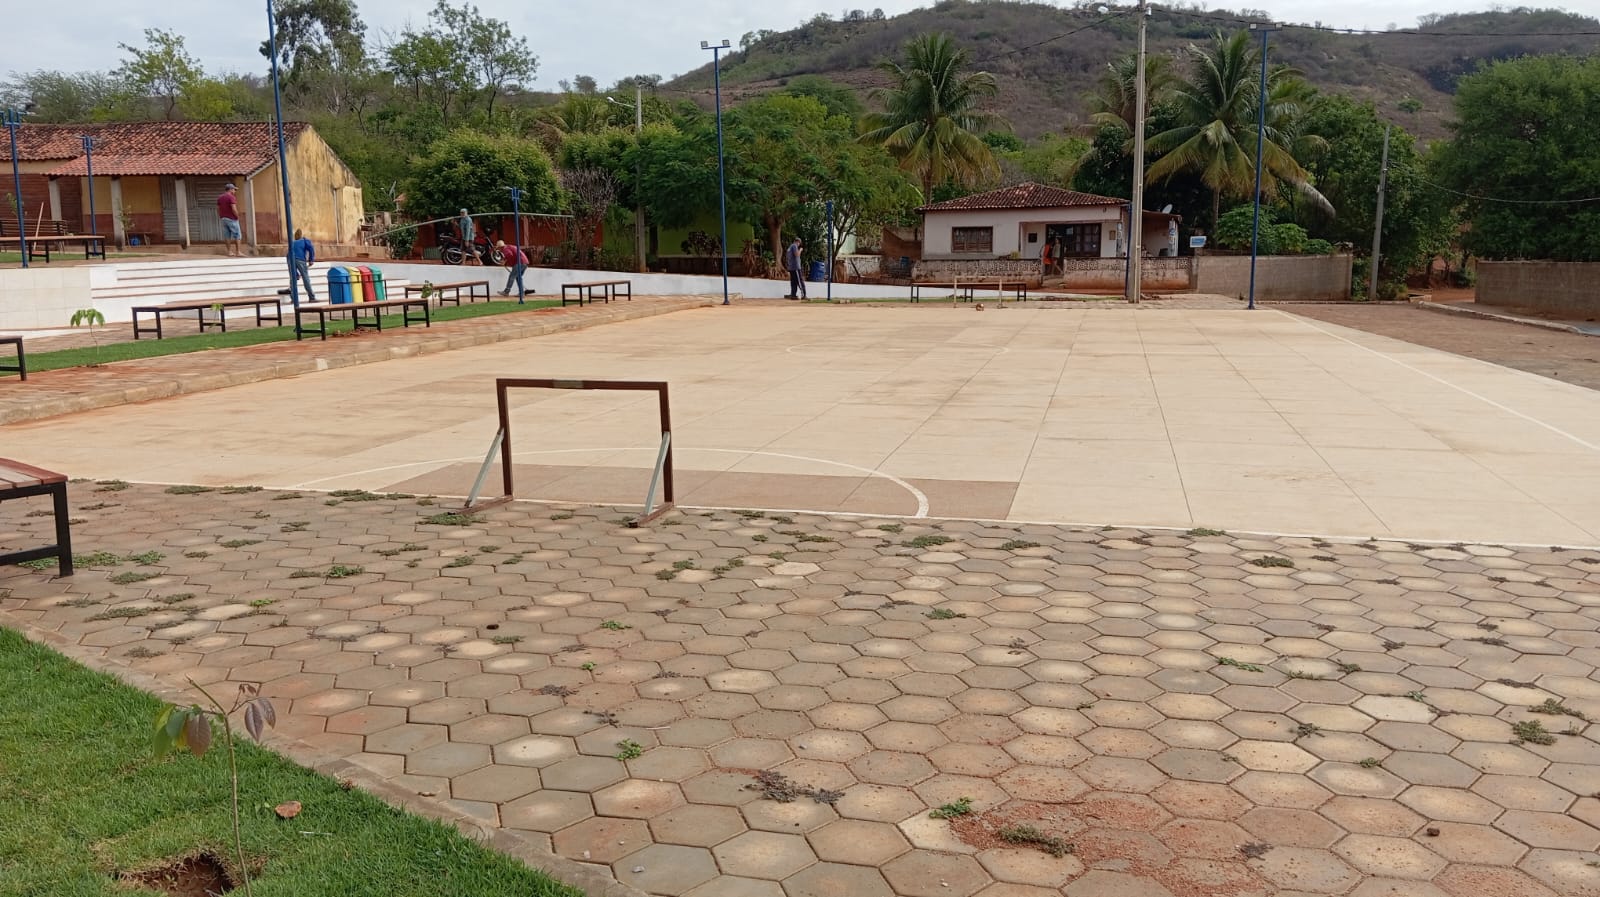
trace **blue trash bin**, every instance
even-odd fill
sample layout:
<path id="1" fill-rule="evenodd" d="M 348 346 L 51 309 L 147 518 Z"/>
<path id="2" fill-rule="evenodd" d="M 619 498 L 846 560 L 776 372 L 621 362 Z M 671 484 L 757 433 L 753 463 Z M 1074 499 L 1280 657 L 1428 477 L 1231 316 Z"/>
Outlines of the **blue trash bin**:
<path id="1" fill-rule="evenodd" d="M 328 269 L 328 288 L 329 302 L 336 304 L 347 304 L 353 301 L 350 271 L 344 266 L 333 266 Z"/>
<path id="2" fill-rule="evenodd" d="M 826 278 L 826 264 L 822 261 L 814 261 L 810 263 L 809 278 L 809 282 L 823 282 Z"/>

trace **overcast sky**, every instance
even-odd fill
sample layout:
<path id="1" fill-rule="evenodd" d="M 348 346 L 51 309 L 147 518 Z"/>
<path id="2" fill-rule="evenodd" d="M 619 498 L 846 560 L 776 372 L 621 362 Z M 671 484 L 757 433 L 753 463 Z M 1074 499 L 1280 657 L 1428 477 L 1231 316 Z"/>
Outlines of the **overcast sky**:
<path id="1" fill-rule="evenodd" d="M 603 87 L 627 75 L 650 73 L 671 77 L 703 64 L 708 54 L 699 49 L 699 41 L 727 39 L 737 45 L 741 34 L 759 29 L 787 30 L 823 10 L 837 16 L 846 8 L 879 6 L 891 15 L 930 4 L 913 0 L 863 0 L 859 3 L 820 5 L 814 0 L 594 0 L 530 3 L 525 0 L 476 0 L 484 15 L 504 20 L 526 37 L 540 61 L 537 87 L 553 89 L 559 80 L 578 74 L 593 75 Z M 168 0 L 156 3 L 129 3 L 124 0 L 73 0 L 70 15 L 20 14 L 6 16 L 0 74 L 41 69 L 113 69 L 120 59 L 119 43 L 141 44 L 144 28 L 172 28 L 185 36 L 188 48 L 210 72 L 261 70 L 264 61 L 256 51 L 266 32 L 265 0 Z M 1488 7 L 1488 2 L 1459 3 L 1448 0 L 1356 0 L 1332 4 L 1307 0 L 1242 0 L 1231 7 L 1265 8 L 1281 20 L 1359 28 L 1414 27 L 1420 14 Z M 357 0 L 371 37 L 386 29 L 396 32 L 409 20 L 422 23 L 434 0 Z M 1600 14 L 1600 0 L 1573 0 L 1547 4 L 1590 15 Z"/>

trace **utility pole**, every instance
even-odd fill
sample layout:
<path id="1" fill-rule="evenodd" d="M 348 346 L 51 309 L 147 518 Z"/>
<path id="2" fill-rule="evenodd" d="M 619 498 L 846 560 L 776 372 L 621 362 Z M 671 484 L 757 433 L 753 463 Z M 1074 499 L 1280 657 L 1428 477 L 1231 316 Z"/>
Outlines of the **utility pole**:
<path id="1" fill-rule="evenodd" d="M 1258 142 L 1255 160 L 1255 183 L 1248 309 L 1256 309 L 1255 294 L 1259 239 L 1263 168 L 1265 115 L 1269 100 L 1268 91 L 1268 39 L 1272 31 L 1279 30 L 1282 26 L 1266 23 L 1252 23 L 1249 28 L 1260 31 L 1261 39 L 1260 83 L 1258 97 Z"/>
<path id="2" fill-rule="evenodd" d="M 1380 168 L 1380 179 L 1377 193 L 1376 212 L 1368 296 L 1369 301 L 1375 301 L 1377 297 L 1378 274 L 1381 255 L 1381 229 L 1383 223 L 1389 148 L 1392 125 L 1386 125 Z"/>
<path id="3" fill-rule="evenodd" d="M 1145 179 L 1146 35 L 1148 12 L 1147 0 L 1140 0 L 1137 10 L 1138 26 L 1138 37 L 1135 79 L 1135 112 L 1133 126 L 1133 150 L 1134 170 L 1129 219 L 1128 302 L 1137 304 L 1140 300 L 1142 275 L 1142 256 L 1143 244 L 1142 219 Z"/>
<path id="4" fill-rule="evenodd" d="M 720 51 L 730 48 L 730 43 L 726 38 L 716 44 L 706 41 L 701 41 L 701 49 L 713 51 L 713 66 L 716 112 L 716 125 L 718 148 L 719 192 L 721 229 L 721 243 L 720 250 L 724 305 L 730 305 L 728 282 L 728 256 L 727 235 L 725 159 L 721 101 L 720 100 Z"/>

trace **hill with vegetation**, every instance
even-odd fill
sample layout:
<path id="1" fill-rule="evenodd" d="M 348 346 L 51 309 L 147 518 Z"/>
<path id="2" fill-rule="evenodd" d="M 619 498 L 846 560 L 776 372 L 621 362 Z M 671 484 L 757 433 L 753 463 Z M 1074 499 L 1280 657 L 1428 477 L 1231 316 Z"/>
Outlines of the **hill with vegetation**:
<path id="1" fill-rule="evenodd" d="M 914 34 L 947 31 L 969 50 L 978 67 L 994 74 L 1000 85 L 998 110 L 1025 140 L 1080 125 L 1087 119 L 1084 98 L 1113 58 L 1135 52 L 1137 21 L 1131 11 L 1100 12 L 1099 3 L 1065 7 L 1012 0 L 940 0 L 932 6 L 892 17 L 856 10 L 837 18 L 821 14 L 793 30 L 751 32 L 724 61 L 722 88 L 734 101 L 777 90 L 798 76 L 822 76 L 864 92 L 888 82 L 875 64 L 894 55 Z M 1600 45 L 1600 20 L 1559 10 L 1520 9 L 1427 16 L 1415 26 L 1376 33 L 1348 33 L 1322 29 L 1318 23 L 1287 27 L 1271 36 L 1271 60 L 1296 66 L 1316 88 L 1375 103 L 1381 116 L 1426 139 L 1445 137 L 1457 80 L 1489 61 L 1548 54 L 1589 55 Z M 1259 15 L 1181 6 L 1153 6 L 1147 36 L 1149 53 L 1175 55 L 1219 29 L 1234 32 Z M 712 75 L 709 64 L 662 85 L 703 99 L 711 90 Z"/>

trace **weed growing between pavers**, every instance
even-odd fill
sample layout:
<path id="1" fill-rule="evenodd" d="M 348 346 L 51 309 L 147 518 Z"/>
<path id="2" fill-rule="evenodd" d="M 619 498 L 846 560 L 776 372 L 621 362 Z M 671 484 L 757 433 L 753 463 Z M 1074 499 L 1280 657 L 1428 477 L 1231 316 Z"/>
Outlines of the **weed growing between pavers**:
<path id="1" fill-rule="evenodd" d="M 1253 673 L 1260 673 L 1264 672 L 1264 668 L 1258 665 L 1250 663 L 1242 662 L 1230 657 L 1216 657 L 1218 665 L 1226 666 L 1238 669 L 1244 672 Z"/>
<path id="2" fill-rule="evenodd" d="M 811 797 L 815 803 L 831 805 L 835 803 L 843 796 L 843 792 L 827 789 L 819 789 L 793 782 L 783 775 L 771 770 L 765 770 L 754 773 L 755 782 L 744 787 L 749 790 L 759 791 L 768 799 L 784 803 L 792 802 L 801 797 Z"/>
<path id="3" fill-rule="evenodd" d="M 644 755 L 645 749 L 639 742 L 631 739 L 625 739 L 617 743 L 618 752 L 615 756 L 618 761 L 626 761 L 636 759 Z"/>
<path id="4" fill-rule="evenodd" d="M 1525 743 L 1529 743 L 1546 746 L 1555 744 L 1555 735 L 1547 730 L 1539 720 L 1528 720 L 1512 723 L 1513 738 L 1511 743 L 1518 745 Z"/>
<path id="5" fill-rule="evenodd" d="M 1573 717 L 1586 722 L 1591 721 L 1583 712 L 1565 705 L 1563 701 L 1552 698 L 1547 698 L 1540 704 L 1531 706 L 1527 709 L 1533 713 L 1551 715 L 1561 715 Z"/>
<path id="6" fill-rule="evenodd" d="M 951 819 L 967 815 L 973 812 L 972 798 L 962 797 L 957 800 L 940 806 L 929 813 L 930 818 L 939 819 Z"/>
<path id="7" fill-rule="evenodd" d="M 213 487 L 194 485 L 174 485 L 165 489 L 166 494 L 175 495 L 191 495 L 202 494 L 215 491 Z"/>
<path id="8" fill-rule="evenodd" d="M 423 518 L 422 523 L 427 525 L 450 526 L 469 526 L 474 524 L 478 521 L 473 515 L 450 512 L 444 512 Z"/>
<path id="9" fill-rule="evenodd" d="M 1061 858 L 1073 852 L 1074 845 L 1057 836 L 1049 835 L 1030 825 L 1020 824 L 998 828 L 996 833 L 1000 839 L 1009 843 L 1036 847 L 1054 857 Z"/>

